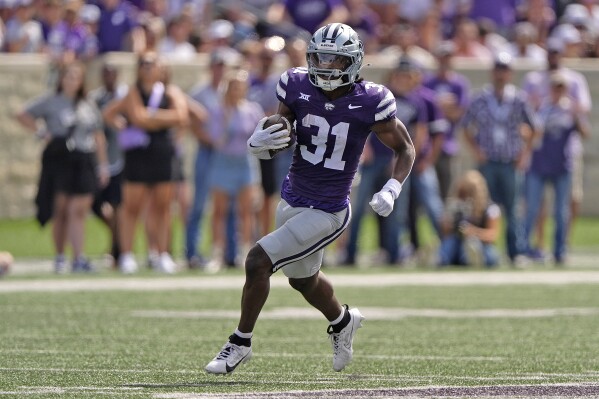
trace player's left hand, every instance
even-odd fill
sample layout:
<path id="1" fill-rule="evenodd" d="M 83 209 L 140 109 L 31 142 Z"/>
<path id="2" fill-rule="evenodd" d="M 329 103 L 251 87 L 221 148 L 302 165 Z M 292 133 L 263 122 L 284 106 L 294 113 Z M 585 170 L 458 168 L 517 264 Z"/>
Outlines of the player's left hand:
<path id="1" fill-rule="evenodd" d="M 398 197 L 401 191 L 402 185 L 398 180 L 391 178 L 387 182 L 380 191 L 374 194 L 372 199 L 369 203 L 375 212 L 381 216 L 385 217 L 389 215 L 393 210 L 394 202 Z"/>
<path id="2" fill-rule="evenodd" d="M 391 193 L 388 191 L 382 191 L 374 194 L 372 199 L 369 203 L 374 211 L 381 216 L 386 217 L 392 212 L 394 204 L 394 200 Z"/>

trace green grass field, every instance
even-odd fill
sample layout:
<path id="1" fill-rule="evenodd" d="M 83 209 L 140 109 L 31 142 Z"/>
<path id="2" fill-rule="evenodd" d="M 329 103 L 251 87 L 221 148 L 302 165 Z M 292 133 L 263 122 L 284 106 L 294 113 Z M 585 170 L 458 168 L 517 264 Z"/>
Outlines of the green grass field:
<path id="1" fill-rule="evenodd" d="M 51 258 L 53 254 L 50 225 L 41 229 L 33 219 L 19 219 L 17 220 L 0 220 L 0 251 L 10 251 L 15 257 L 34 258 Z M 584 251 L 595 250 L 599 239 L 599 218 L 582 218 L 577 221 L 572 236 L 572 247 Z M 108 232 L 98 219 L 90 217 L 87 222 L 85 250 L 88 254 L 94 257 L 100 256 L 108 251 L 109 245 Z M 364 227 L 361 232 L 360 239 L 361 250 L 372 251 L 377 245 L 376 227 L 375 220 L 371 215 L 364 219 Z M 176 219 L 173 230 L 173 253 L 177 256 L 183 253 L 183 229 L 180 222 Z M 421 240 L 424 244 L 434 242 L 433 231 L 428 221 L 423 217 L 420 221 Z M 210 232 L 209 223 L 206 219 L 204 229 L 205 233 L 200 247 L 209 254 L 210 240 Z M 143 237 L 143 232 L 140 228 L 136 236 L 135 249 L 138 254 L 145 253 L 145 243 Z M 550 221 L 547 226 L 546 241 L 547 248 L 551 248 L 553 227 Z M 497 245 L 503 249 L 503 233 Z"/>
<path id="2" fill-rule="evenodd" d="M 215 355 L 237 324 L 243 274 L 238 270 L 225 270 L 213 276 L 186 271 L 173 276 L 159 276 L 145 270 L 135 277 L 123 276 L 102 268 L 98 274 L 55 276 L 48 271 L 9 275 L 0 281 L 0 398 L 138 398 L 195 399 L 212 398 L 344 398 L 437 397 L 452 398 L 499 397 L 522 398 L 559 397 L 599 397 L 599 268 L 572 264 L 562 269 L 542 266 L 525 271 L 504 267 L 490 271 L 483 270 L 373 267 L 365 269 L 327 268 L 340 301 L 361 309 L 367 320 L 356 336 L 354 361 L 340 374 L 331 370 L 332 353 L 326 332 L 327 322 L 277 275 L 271 293 L 255 331 L 253 360 L 230 376 L 208 376 L 202 368 Z M 0 250 L 10 250 L 18 259 L 51 258 L 50 230 L 39 230 L 32 221 L 0 221 Z M 597 252 L 599 222 L 595 219 L 581 219 L 574 232 L 573 249 L 593 254 Z M 103 255 L 108 244 L 106 233 L 96 220 L 90 218 L 86 249 L 91 256 Z M 376 246 L 373 219 L 368 220 L 362 238 L 364 251 Z M 182 250 L 180 227 L 175 228 L 174 251 Z M 430 228 L 424 223 L 424 241 L 430 240 Z M 137 251 L 143 254 L 144 244 L 139 233 Z"/>
<path id="3" fill-rule="evenodd" d="M 205 375 L 203 367 L 214 356 L 236 325 L 240 299 L 241 271 L 227 271 L 215 276 L 187 273 L 163 278 L 146 272 L 135 278 L 113 275 L 106 276 L 24 279 L 12 277 L 0 283 L 0 397 L 71 398 L 174 398 L 237 397 L 329 397 L 405 397 L 400 388 L 437 387 L 464 389 L 468 387 L 562 387 L 570 397 L 581 387 L 595 384 L 599 378 L 599 320 L 598 271 L 589 271 L 587 283 L 563 284 L 534 284 L 536 276 L 552 274 L 558 281 L 572 271 L 496 271 L 488 272 L 452 271 L 422 272 L 382 269 L 373 274 L 366 271 L 333 269 L 329 274 L 333 281 L 353 276 L 360 286 L 339 285 L 336 291 L 340 300 L 361 309 L 367 319 L 355 338 L 355 360 L 340 374 L 331 369 L 331 350 L 324 321 L 290 288 L 276 283 L 255 331 L 253 359 L 230 376 Z M 377 274 L 384 279 L 391 277 L 437 279 L 439 284 L 401 285 L 368 283 Z M 480 277 L 482 284 L 444 285 L 443 281 L 463 277 Z M 483 284 L 494 277 L 513 278 L 513 284 Z M 98 291 L 94 284 L 102 281 L 115 283 L 115 289 Z M 178 285 L 192 281 L 205 284 L 206 288 L 184 289 Z M 72 292 L 49 289 L 65 282 L 78 289 Z M 231 277 L 231 285 L 218 290 L 216 283 Z M 424 390 L 412 397 L 437 397 Z M 123 287 L 129 280 L 138 283 L 137 289 Z M 517 279 L 532 276 L 532 283 L 522 284 Z M 454 397 L 477 397 L 460 391 Z M 29 283 L 43 283 L 35 290 Z M 168 285 L 150 289 L 156 283 Z M 521 394 L 517 397 L 541 397 Z"/>

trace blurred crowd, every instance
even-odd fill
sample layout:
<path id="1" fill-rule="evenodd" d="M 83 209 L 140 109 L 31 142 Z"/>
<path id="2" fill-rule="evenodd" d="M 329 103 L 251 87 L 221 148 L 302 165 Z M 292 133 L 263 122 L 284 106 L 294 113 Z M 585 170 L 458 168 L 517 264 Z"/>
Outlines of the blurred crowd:
<path id="1" fill-rule="evenodd" d="M 74 59 L 86 60 L 109 51 L 131 51 L 137 54 L 150 49 L 168 55 L 169 59 L 187 59 L 197 52 L 208 52 L 225 37 L 230 37 L 232 46 L 236 46 L 246 40 L 278 35 L 286 39 L 298 36 L 306 38 L 318 27 L 332 21 L 346 23 L 356 30 L 364 42 L 367 53 L 397 53 L 407 49 L 425 65 L 432 61 L 431 53 L 442 40 L 452 40 L 457 46 L 457 55 L 489 60 L 497 50 L 509 51 L 514 57 L 543 62 L 546 49 L 546 40 L 550 35 L 558 36 L 568 44 L 567 57 L 598 57 L 599 5 L 596 0 L 500 0 L 491 2 L 483 0 L 423 0 L 415 2 L 404 0 L 285 0 L 210 1 L 203 0 L 0 0 L 0 50 L 12 53 L 46 53 L 59 63 Z"/>
<path id="2" fill-rule="evenodd" d="M 136 273 L 140 260 L 132 252 L 137 223 L 143 222 L 149 267 L 168 274 L 177 270 L 172 251 L 172 211 L 176 208 L 185 228 L 185 266 L 214 271 L 226 266 L 240 266 L 249 248 L 273 226 L 273 208 L 293 153 L 289 150 L 268 161 L 248 160 L 245 143 L 262 117 L 277 112 L 275 93 L 280 74 L 273 62 L 282 55 L 288 67 L 305 66 L 306 42 L 317 28 L 333 21 L 347 23 L 358 32 L 368 54 L 383 54 L 396 65 L 383 82 L 396 97 L 399 119 L 407 126 L 419 155 L 390 218 L 378 218 L 379 263 L 402 264 L 422 251 L 417 220 L 423 207 L 440 245 L 431 262 L 439 266 L 452 264 L 494 266 L 502 262 L 496 248 L 503 214 L 507 261 L 516 266 L 529 260 L 565 263 L 571 224 L 582 202 L 582 152 L 579 139 L 588 136 L 591 101 L 587 82 L 582 75 L 561 65 L 564 57 L 596 57 L 599 50 L 599 0 L 419 0 L 305 0 L 301 1 L 113 0 L 0 0 L 0 46 L 5 52 L 48 53 L 58 74 L 50 93 L 29 102 L 18 116 L 19 122 L 47 142 L 37 200 L 39 221 L 53 220 L 56 272 L 67 271 L 66 246 L 73 247 L 72 271 L 94 270 L 83 252 L 84 216 L 91 210 L 105 222 L 111 233 L 113 266 L 125 273 Z M 336 264 L 357 265 L 360 224 L 374 189 L 389 178 L 392 153 L 374 137 L 369 138 L 352 196 L 353 222 L 337 247 Z M 120 82 L 115 66 L 103 65 L 100 87 L 87 95 L 84 82 L 85 62 L 110 51 L 130 51 L 138 55 L 136 82 Z M 198 53 L 207 53 L 210 58 L 207 82 L 186 92 L 171 83 L 167 60 L 184 61 Z M 452 69 L 453 57 L 471 57 L 491 65 L 488 84 L 481 91 L 471 92 L 469 80 Z M 545 249 L 545 187 L 548 183 L 553 186 L 555 231 L 551 255 Z M 182 138 L 189 132 L 198 140 L 192 176 L 184 176 Z M 456 158 L 463 151 L 470 151 L 478 169 L 455 177 Z M 522 82 L 513 82 L 513 62 L 528 59 L 533 69 Z M 200 251 L 207 213 L 211 221 L 210 253 Z M 459 133 L 464 135 L 466 148 L 460 148 Z"/>

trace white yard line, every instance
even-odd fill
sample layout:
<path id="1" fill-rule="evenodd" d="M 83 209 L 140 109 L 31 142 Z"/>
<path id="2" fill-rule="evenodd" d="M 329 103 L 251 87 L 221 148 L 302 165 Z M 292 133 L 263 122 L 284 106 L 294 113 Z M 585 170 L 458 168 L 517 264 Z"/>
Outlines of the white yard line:
<path id="1" fill-rule="evenodd" d="M 461 319 L 468 318 L 541 318 L 563 316 L 592 316 L 599 315 L 599 308 L 554 308 L 532 309 L 486 309 L 466 310 L 401 308 L 360 307 L 362 313 L 366 316 L 367 320 L 379 320 L 383 321 L 398 320 L 412 317 L 425 318 Z M 199 319 L 213 318 L 220 319 L 237 319 L 240 311 L 216 310 L 194 311 L 151 310 L 138 310 L 130 312 L 133 317 L 154 318 Z M 313 308 L 305 307 L 283 307 L 263 310 L 260 315 L 261 319 L 311 319 L 318 320 L 322 319 L 322 314 Z"/>
<path id="2" fill-rule="evenodd" d="M 329 276 L 334 285 L 340 287 L 351 287 L 374 286 L 380 287 L 399 286 L 463 286 L 476 285 L 480 286 L 507 285 L 528 285 L 532 284 L 549 285 L 584 284 L 599 284 L 599 271 L 574 271 L 561 270 L 557 271 L 501 271 L 447 272 L 443 271 L 435 272 L 394 273 L 353 275 L 331 274 Z M 177 276 L 141 278 L 137 277 L 123 278 L 94 278 L 62 279 L 52 278 L 40 280 L 14 280 L 8 279 L 0 281 L 0 293 L 23 292 L 59 292 L 119 290 L 132 291 L 198 290 L 219 289 L 241 289 L 244 283 L 244 276 L 205 276 L 181 277 Z M 287 279 L 280 273 L 271 278 L 271 287 L 288 287 Z"/>

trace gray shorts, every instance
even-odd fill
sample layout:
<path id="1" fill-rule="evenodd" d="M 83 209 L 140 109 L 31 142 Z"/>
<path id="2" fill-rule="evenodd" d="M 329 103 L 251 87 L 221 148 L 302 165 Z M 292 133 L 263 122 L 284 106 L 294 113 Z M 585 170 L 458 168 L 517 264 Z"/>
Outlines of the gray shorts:
<path id="1" fill-rule="evenodd" d="M 286 277 L 293 278 L 307 278 L 317 273 L 322 265 L 324 247 L 336 240 L 349 224 L 351 217 L 351 211 L 350 207 L 336 213 L 330 213 L 312 208 L 292 207 L 282 199 L 277 206 L 276 215 L 276 230 L 261 238 L 258 242 L 268 255 L 273 264 L 272 273 L 282 269 Z"/>

